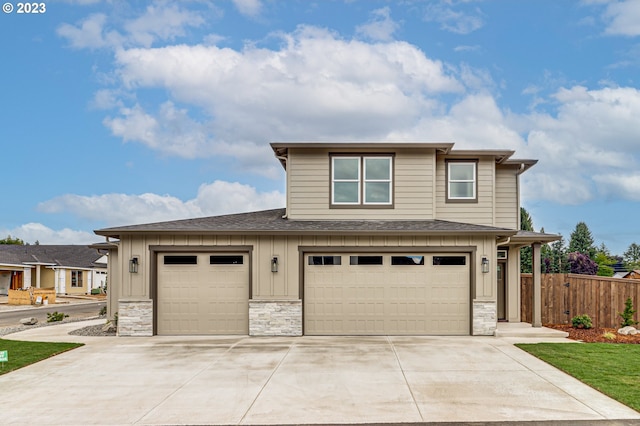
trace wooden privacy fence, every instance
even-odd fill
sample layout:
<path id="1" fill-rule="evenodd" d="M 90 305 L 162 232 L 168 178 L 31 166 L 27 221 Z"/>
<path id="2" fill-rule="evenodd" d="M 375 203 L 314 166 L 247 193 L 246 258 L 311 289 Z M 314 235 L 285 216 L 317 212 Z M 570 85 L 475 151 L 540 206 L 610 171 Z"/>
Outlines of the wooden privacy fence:
<path id="1" fill-rule="evenodd" d="M 624 310 L 625 302 L 628 297 L 632 297 L 634 309 L 640 311 L 640 280 L 624 279 L 573 274 L 541 274 L 541 286 L 542 300 L 541 315 L 543 324 L 569 324 L 574 316 L 586 314 L 590 316 L 594 327 L 602 327 L 619 328 L 622 319 L 618 314 Z M 531 274 L 521 274 L 521 317 L 524 322 L 532 322 L 532 290 L 533 282 Z M 638 321 L 640 316 L 637 311 L 633 318 Z"/>

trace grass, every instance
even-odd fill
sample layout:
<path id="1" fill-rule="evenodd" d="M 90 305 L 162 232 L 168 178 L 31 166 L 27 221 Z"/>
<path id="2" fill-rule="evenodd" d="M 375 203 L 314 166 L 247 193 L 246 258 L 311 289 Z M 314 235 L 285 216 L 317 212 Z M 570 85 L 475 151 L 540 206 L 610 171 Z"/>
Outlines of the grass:
<path id="1" fill-rule="evenodd" d="M 5 374 L 26 366 L 78 347 L 84 345 L 76 343 L 61 343 L 35 342 L 17 341 L 0 339 L 0 351 L 8 351 L 8 362 L 0 363 L 0 375 Z"/>
<path id="2" fill-rule="evenodd" d="M 591 343 L 585 344 L 565 344 L 542 343 L 538 344 L 517 344 L 518 347 L 576 378 L 612 398 L 640 412 L 640 345 L 634 344 Z"/>

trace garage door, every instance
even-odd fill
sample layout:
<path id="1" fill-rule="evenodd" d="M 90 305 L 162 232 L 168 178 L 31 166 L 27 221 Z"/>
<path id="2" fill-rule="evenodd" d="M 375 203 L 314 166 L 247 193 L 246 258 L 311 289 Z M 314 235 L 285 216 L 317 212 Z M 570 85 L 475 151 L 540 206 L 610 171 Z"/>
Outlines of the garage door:
<path id="1" fill-rule="evenodd" d="M 433 254 L 419 253 L 397 254 L 337 254 L 305 254 L 304 293 L 304 333 L 309 335 L 470 335 L 470 260 L 468 254 Z"/>
<path id="2" fill-rule="evenodd" d="M 158 253 L 157 266 L 157 333 L 161 335 L 187 335 L 248 334 L 249 265 L 247 253 L 231 253 L 227 254 L 213 253 Z"/>

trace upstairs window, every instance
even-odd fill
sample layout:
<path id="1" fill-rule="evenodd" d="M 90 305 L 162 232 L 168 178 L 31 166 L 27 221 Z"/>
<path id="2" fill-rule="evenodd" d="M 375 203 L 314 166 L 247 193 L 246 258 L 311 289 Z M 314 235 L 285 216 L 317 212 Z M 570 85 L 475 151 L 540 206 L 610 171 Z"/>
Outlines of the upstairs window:
<path id="1" fill-rule="evenodd" d="M 447 163 L 447 201 L 477 201 L 477 163 L 473 161 L 451 161 Z"/>
<path id="2" fill-rule="evenodd" d="M 332 163 L 331 202 L 332 206 L 369 206 L 373 205 L 392 206 L 392 156 L 333 156 Z"/>

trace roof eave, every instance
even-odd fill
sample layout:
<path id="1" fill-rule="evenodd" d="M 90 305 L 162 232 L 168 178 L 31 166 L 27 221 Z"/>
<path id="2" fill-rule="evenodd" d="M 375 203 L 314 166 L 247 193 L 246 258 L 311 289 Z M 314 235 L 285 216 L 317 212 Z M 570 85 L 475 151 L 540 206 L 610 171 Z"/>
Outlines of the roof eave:
<path id="1" fill-rule="evenodd" d="M 146 230 L 124 231 L 108 234 L 95 232 L 100 235 L 119 238 L 123 235 L 169 235 L 178 233 L 185 235 L 254 235 L 258 236 L 277 235 L 343 235 L 347 234 L 352 235 L 413 235 L 417 234 L 438 236 L 457 235 L 491 235 L 509 237 L 513 236 L 518 232 L 510 230 L 495 229 L 487 230 L 427 230 L 423 231 L 412 229 L 400 230 L 396 229 L 388 230 L 358 230 L 340 229 L 334 230 L 330 229 L 324 230 L 311 229 L 307 230 L 242 230 L 228 229 L 206 230 L 189 230 L 173 229 L 171 230 Z"/>

